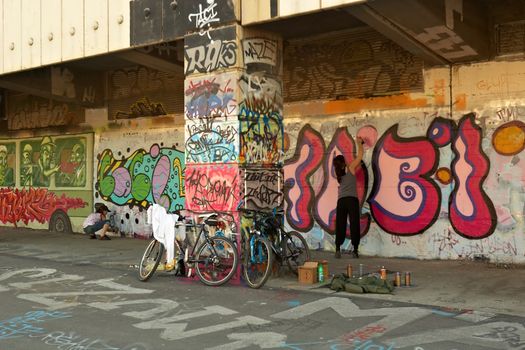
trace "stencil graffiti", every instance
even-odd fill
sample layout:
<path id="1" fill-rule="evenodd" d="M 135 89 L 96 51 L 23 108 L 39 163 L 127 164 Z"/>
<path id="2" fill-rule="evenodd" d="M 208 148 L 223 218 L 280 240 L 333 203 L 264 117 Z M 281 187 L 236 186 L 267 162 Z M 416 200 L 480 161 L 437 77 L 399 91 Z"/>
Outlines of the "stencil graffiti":
<path id="1" fill-rule="evenodd" d="M 238 132 L 236 122 L 220 122 L 213 119 L 201 119 L 203 120 L 193 122 L 189 121 L 187 122 L 185 150 L 186 148 L 186 159 L 188 163 L 232 162 L 237 160 L 238 150 L 235 148 L 238 143 Z"/>
<path id="2" fill-rule="evenodd" d="M 247 207 L 253 209 L 270 209 L 282 206 L 283 197 L 282 186 L 283 176 L 282 169 L 248 168 L 244 170 L 245 191 L 244 196 L 244 201 Z"/>
<path id="3" fill-rule="evenodd" d="M 150 204 L 157 203 L 163 206 L 170 212 L 184 207 L 184 170 L 185 166 L 184 159 L 184 153 L 173 148 L 160 148 L 159 144 L 154 144 L 147 153 L 145 149 L 138 149 L 130 157 L 119 160 L 114 157 L 112 151 L 108 149 L 104 150 L 98 157 L 97 178 L 96 189 L 101 197 L 105 200 L 120 206 L 126 205 L 131 206 L 137 206 L 141 208 L 148 208 Z"/>
<path id="4" fill-rule="evenodd" d="M 188 119 L 208 117 L 213 117 L 222 116 L 220 117 L 235 116 L 238 114 L 238 109 L 235 94 L 236 81 L 233 75 L 227 74 L 224 74 L 210 78 L 187 80 L 185 90 L 185 115 Z"/>
<path id="5" fill-rule="evenodd" d="M 25 189 L 0 189 L 0 221 L 3 223 L 11 223 L 15 224 L 20 221 L 27 225 L 30 222 L 36 221 L 42 223 L 49 221 L 53 213 L 59 209 L 65 212 L 71 209 L 83 208 L 88 204 L 79 198 L 69 198 L 64 194 L 60 197 L 44 188 L 31 188 L 27 190 Z"/>
<path id="6" fill-rule="evenodd" d="M 185 186 L 188 199 L 186 205 L 188 209 L 196 211 L 234 211 L 239 201 L 240 186 L 238 168 L 230 165 L 188 165 L 186 172 Z"/>

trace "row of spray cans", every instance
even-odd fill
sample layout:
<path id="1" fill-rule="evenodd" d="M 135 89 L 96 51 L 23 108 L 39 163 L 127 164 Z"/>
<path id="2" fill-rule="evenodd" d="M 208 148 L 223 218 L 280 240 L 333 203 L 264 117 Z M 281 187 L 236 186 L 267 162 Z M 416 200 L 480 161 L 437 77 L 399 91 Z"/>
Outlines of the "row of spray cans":
<path id="1" fill-rule="evenodd" d="M 404 286 L 408 287 L 412 285 L 411 277 L 411 272 L 403 272 L 404 278 Z M 400 288 L 401 284 L 401 272 L 395 272 L 394 285 Z M 386 280 L 387 278 L 387 270 L 383 265 L 380 270 L 380 275 L 381 279 Z M 350 277 L 354 276 L 353 275 L 353 269 L 351 264 L 350 263 L 347 267 L 347 275 Z M 362 277 L 364 274 L 364 268 L 363 264 L 359 264 L 359 277 Z"/>

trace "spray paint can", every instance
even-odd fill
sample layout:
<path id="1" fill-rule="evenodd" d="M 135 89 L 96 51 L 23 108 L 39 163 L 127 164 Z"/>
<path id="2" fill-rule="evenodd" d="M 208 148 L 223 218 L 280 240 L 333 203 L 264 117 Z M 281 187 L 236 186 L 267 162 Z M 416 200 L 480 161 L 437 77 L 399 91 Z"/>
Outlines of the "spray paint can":
<path id="1" fill-rule="evenodd" d="M 404 274 L 405 286 L 411 286 L 411 273 L 409 272 L 405 272 Z"/>
<path id="2" fill-rule="evenodd" d="M 363 264 L 359 264 L 359 277 L 362 277 L 364 273 L 363 268 L 364 270 L 364 266 Z"/>
<path id="3" fill-rule="evenodd" d="M 383 265 L 380 270 L 380 275 L 382 280 L 386 280 L 387 278 L 387 271 L 385 267 Z"/>
<path id="4" fill-rule="evenodd" d="M 353 273 L 352 266 L 353 265 L 349 264 L 347 266 L 347 275 L 350 277 L 352 277 Z"/>
<path id="5" fill-rule="evenodd" d="M 397 287 L 400 287 L 401 285 L 401 274 L 400 272 L 396 272 L 395 275 L 394 285 Z"/>

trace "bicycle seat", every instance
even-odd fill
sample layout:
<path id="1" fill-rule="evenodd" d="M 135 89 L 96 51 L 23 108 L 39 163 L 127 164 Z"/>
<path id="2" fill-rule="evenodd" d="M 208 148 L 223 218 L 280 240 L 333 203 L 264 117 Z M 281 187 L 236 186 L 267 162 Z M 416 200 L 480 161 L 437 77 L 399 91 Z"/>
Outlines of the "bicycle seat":
<path id="1" fill-rule="evenodd" d="M 217 226 L 219 221 L 218 219 L 218 215 L 214 213 L 212 214 L 201 215 L 200 217 L 204 218 L 204 223 L 209 226 L 215 227 Z"/>

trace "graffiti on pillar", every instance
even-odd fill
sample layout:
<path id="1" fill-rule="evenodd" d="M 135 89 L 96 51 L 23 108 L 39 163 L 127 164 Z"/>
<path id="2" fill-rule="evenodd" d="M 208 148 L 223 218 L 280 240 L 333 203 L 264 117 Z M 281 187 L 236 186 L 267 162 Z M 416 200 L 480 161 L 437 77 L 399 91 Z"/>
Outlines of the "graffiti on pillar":
<path id="1" fill-rule="evenodd" d="M 97 180 L 95 187 L 100 197 L 119 206 L 126 205 L 132 207 L 136 206 L 144 209 L 155 203 L 162 205 L 170 212 L 183 208 L 185 196 L 184 187 L 184 172 L 185 166 L 184 153 L 174 148 L 161 148 L 158 144 L 154 144 L 149 151 L 139 149 L 133 152 L 128 158 L 116 159 L 111 149 L 106 149 L 98 155 Z"/>
<path id="2" fill-rule="evenodd" d="M 191 22 L 195 22 L 195 28 L 199 31 L 199 35 L 206 35 L 211 41 L 211 37 L 209 31 L 213 23 L 221 22 L 221 20 L 217 11 L 217 3 L 215 3 L 215 0 L 207 0 L 207 4 L 203 6 L 203 4 L 199 4 L 198 11 L 194 13 L 190 13 L 188 16 L 188 20 Z"/>
<path id="3" fill-rule="evenodd" d="M 207 165 L 187 165 L 185 183 L 186 188 L 187 200 L 186 205 L 188 209 L 196 211 L 234 211 L 239 203 L 240 189 L 239 170 L 237 166 L 228 164 L 221 165 L 217 164 Z"/>
<path id="4" fill-rule="evenodd" d="M 252 64 L 265 64 L 275 66 L 278 64 L 278 46 L 277 41 L 269 39 L 263 38 L 250 38 L 242 40 L 244 63 L 245 65 Z"/>
<path id="5" fill-rule="evenodd" d="M 71 198 L 63 194 L 59 197 L 53 192 L 51 192 L 44 188 L 39 188 L 21 189 L 5 189 L 0 189 L 0 222 L 5 223 L 11 223 L 15 224 L 20 221 L 27 225 L 29 223 L 35 221 L 41 223 L 49 221 L 53 213 L 57 210 L 61 210 L 65 212 L 71 209 L 84 208 L 87 204 L 80 198 Z"/>
<path id="6" fill-rule="evenodd" d="M 276 80 L 263 73 L 256 73 L 252 74 L 243 74 L 239 82 L 240 89 L 244 98 L 240 104 L 239 118 L 240 138 L 240 162 L 250 164 L 277 164 L 282 162 L 282 154 L 284 145 L 282 113 L 282 105 L 281 84 Z"/>
<path id="7" fill-rule="evenodd" d="M 13 187 L 15 184 L 15 169 L 16 147 L 15 143 L 0 143 L 0 187 Z"/>
<path id="8" fill-rule="evenodd" d="M 247 207 L 251 209 L 272 209 L 281 206 L 283 201 L 283 174 L 281 168 L 246 168 L 244 171 L 244 180 L 245 184 L 243 200 Z"/>
<path id="9" fill-rule="evenodd" d="M 186 159 L 188 163 L 216 163 L 233 162 L 238 159 L 238 123 L 235 121 L 227 121 L 217 118 L 207 118 L 209 119 L 187 120 L 186 131 L 186 141 L 185 145 L 186 155 Z"/>
<path id="10" fill-rule="evenodd" d="M 233 67 L 237 64 L 238 48 L 236 41 L 236 26 L 228 27 L 210 31 L 213 35 L 214 40 L 210 40 L 206 37 L 203 37 L 199 34 L 188 35 L 185 39 L 185 74 L 188 75 L 195 73 L 207 73 L 215 71 L 219 69 L 225 69 Z"/>
<path id="11" fill-rule="evenodd" d="M 237 116 L 238 112 L 237 97 L 237 82 L 234 74 L 225 73 L 210 77 L 190 79 L 186 79 L 185 88 L 185 115 L 187 119 L 214 117 L 219 117 Z"/>
<path id="12" fill-rule="evenodd" d="M 349 163 L 353 158 L 354 141 L 345 128 L 337 129 L 327 150 L 324 140 L 320 133 L 307 124 L 301 130 L 297 139 L 297 143 L 293 157 L 285 162 L 285 180 L 286 219 L 289 225 L 296 230 L 303 232 L 311 230 L 316 222 L 324 230 L 330 234 L 335 234 L 335 210 L 337 199 L 337 192 L 338 184 L 332 168 L 333 157 L 337 154 L 344 154 Z M 362 204 L 365 198 L 368 178 L 366 169 L 361 166 L 357 173 L 357 186 L 359 199 Z M 370 222 L 370 216 L 364 213 L 361 218 L 361 235 L 363 236 L 367 233 Z"/>
<path id="13" fill-rule="evenodd" d="M 251 164 L 277 164 L 281 162 L 281 158 L 283 147 L 283 127 L 282 118 L 278 115 L 252 115 L 250 116 L 243 116 L 239 117 L 240 149 L 240 153 L 239 158 L 242 163 Z"/>

